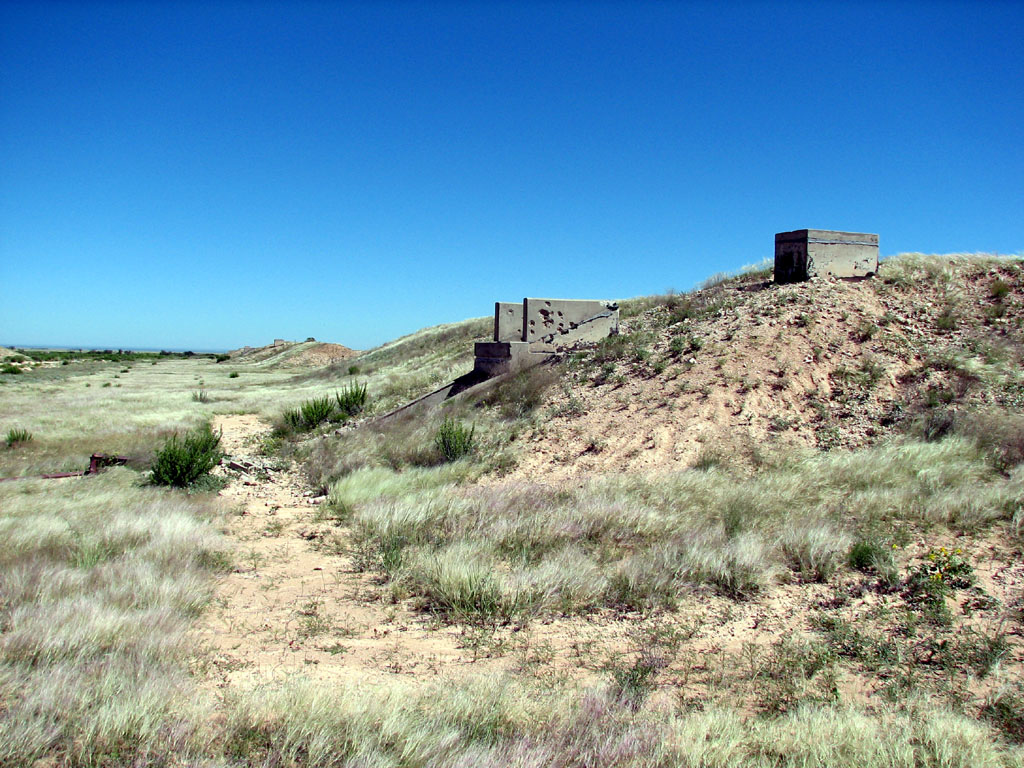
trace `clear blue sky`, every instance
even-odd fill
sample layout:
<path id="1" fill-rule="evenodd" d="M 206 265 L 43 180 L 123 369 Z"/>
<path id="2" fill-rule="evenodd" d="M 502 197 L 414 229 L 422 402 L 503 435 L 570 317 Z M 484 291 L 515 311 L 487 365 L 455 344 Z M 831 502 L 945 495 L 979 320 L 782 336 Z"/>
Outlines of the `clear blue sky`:
<path id="1" fill-rule="evenodd" d="M 201 3 L 99 2 L 0 4 L 0 343 L 213 349 L 311 336 L 363 349 L 427 325 L 491 313 L 493 301 L 535 296 L 618 298 L 691 287 L 706 276 L 771 257 L 774 232 L 807 227 L 879 232 L 882 252 L 1024 251 L 1024 3 L 640 3 Z"/>

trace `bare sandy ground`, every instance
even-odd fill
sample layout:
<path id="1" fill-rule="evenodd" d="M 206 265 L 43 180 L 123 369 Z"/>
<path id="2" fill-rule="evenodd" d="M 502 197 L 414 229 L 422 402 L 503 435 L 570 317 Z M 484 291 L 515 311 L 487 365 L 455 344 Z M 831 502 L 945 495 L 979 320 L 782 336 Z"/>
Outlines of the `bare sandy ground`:
<path id="1" fill-rule="evenodd" d="M 204 673 L 210 686 L 250 686 L 299 676 L 323 682 L 368 682 L 399 678 L 421 682 L 477 674 L 522 674 L 555 682 L 608 680 L 610 665 L 628 663 L 642 637 L 655 629 L 677 632 L 683 639 L 667 674 L 663 697 L 709 700 L 724 695 L 748 673 L 741 660 L 765 659 L 768 647 L 783 638 L 811 635 L 809 616 L 840 599 L 844 616 L 853 621 L 870 613 L 882 597 L 859 589 L 856 573 L 825 584 L 779 583 L 752 600 L 738 601 L 701 589 L 681 596 L 678 611 L 642 616 L 604 611 L 581 617 L 560 617 L 487 630 L 445 625 L 406 602 L 393 603 L 375 576 L 358 572 L 345 552 L 348 530 L 322 518 L 320 500 L 307 488 L 294 466 L 274 471 L 247 474 L 228 470 L 229 483 L 221 494 L 233 512 L 226 517 L 225 533 L 234 545 L 235 569 L 219 579 L 213 602 L 196 631 L 198 640 L 212 651 Z M 1024 581 L 1024 564 L 1009 561 L 997 531 L 984 541 L 975 540 L 971 557 L 982 585 L 1006 606 L 1019 599 Z M 223 430 L 223 446 L 232 457 L 258 462 L 258 443 L 270 428 L 253 415 L 230 415 L 216 418 L 215 427 Z M 847 696 L 869 696 L 871 680 L 852 676 L 838 682 Z M 1013 632 L 1007 666 L 1020 671 L 1024 657 L 1019 632 Z M 907 553 L 921 553 L 940 542 L 934 539 L 911 543 Z"/>

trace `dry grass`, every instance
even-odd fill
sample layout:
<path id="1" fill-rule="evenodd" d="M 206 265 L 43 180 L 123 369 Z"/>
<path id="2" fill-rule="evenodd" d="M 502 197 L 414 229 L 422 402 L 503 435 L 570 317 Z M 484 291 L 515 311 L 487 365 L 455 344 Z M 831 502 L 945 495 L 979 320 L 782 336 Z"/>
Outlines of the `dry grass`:
<path id="1" fill-rule="evenodd" d="M 591 614 L 654 628 L 607 666 L 603 684 L 583 686 L 534 662 L 512 675 L 328 686 L 300 678 L 272 687 L 211 693 L 203 684 L 212 654 L 188 639 L 233 546 L 216 532 L 217 506 L 208 498 L 146 486 L 131 468 L 68 481 L 0 483 L 0 764 L 15 766 L 668 766 L 1021 766 L 1024 692 L 1014 676 L 1023 598 L 999 607 L 978 590 L 956 601 L 913 580 L 926 564 L 891 554 L 901 536 L 928 540 L 1001 534 L 999 545 L 1019 558 L 1024 517 L 1024 468 L 1021 464 L 1014 287 L 1019 265 L 1003 260 L 915 256 L 885 265 L 885 290 L 910 293 L 921 280 L 938 289 L 958 320 L 928 363 L 927 387 L 954 378 L 972 381 L 958 405 L 991 396 L 993 410 L 956 418 L 943 440 L 887 442 L 859 451 L 776 451 L 744 471 L 725 458 L 696 471 L 594 477 L 564 485 L 497 480 L 518 454 L 522 429 L 543 424 L 552 382 L 525 378 L 453 415 L 477 426 L 475 458 L 441 464 L 432 445 L 438 420 L 411 418 L 299 446 L 316 480 L 330 483 L 330 511 L 361 567 L 380 575 L 380 596 L 414 605 L 446 624 L 472 625 L 476 637 L 497 644 L 507 621 L 525 637 L 539 621 Z M 146 457 L 169 431 L 199 424 L 218 412 L 256 412 L 269 417 L 351 381 L 349 365 L 358 365 L 377 413 L 468 370 L 473 340 L 487 335 L 488 321 L 477 320 L 419 332 L 312 376 L 241 364 L 238 378 L 206 359 L 133 366 L 76 363 L 8 377 L 0 388 L 0 431 L 17 425 L 33 432 L 35 440 L 0 454 L 0 475 L 82 468 L 93 450 Z M 688 597 L 705 600 L 727 617 L 782 586 L 830 594 L 812 612 L 813 632 L 731 649 L 686 645 L 694 631 L 673 637 L 672 606 Z M 732 311 L 731 278 L 699 298 L 665 297 L 635 302 L 634 318 L 649 313 L 663 325 L 600 349 L 618 375 L 651 374 L 671 343 L 665 323 L 688 324 L 688 355 L 705 343 L 692 326 Z M 985 300 L 1010 309 L 981 315 L 959 291 L 964 276 L 979 283 Z M 1008 328 L 1003 345 L 978 342 L 988 319 Z M 878 692 L 868 698 L 844 693 L 843 678 Z M 884 330 L 863 334 L 879 345 L 892 342 Z M 994 269 L 1011 289 L 990 289 Z M 853 602 L 870 617 L 853 622 Z M 192 401 L 195 390 L 208 391 L 208 402 Z"/>
<path id="2" fill-rule="evenodd" d="M 749 478 L 718 469 L 649 477 L 629 475 L 592 480 L 580 486 L 555 487 L 520 483 L 455 491 L 451 483 L 465 477 L 461 472 L 404 474 L 379 468 L 356 471 L 331 488 L 331 502 L 349 513 L 360 562 L 390 578 L 399 592 L 418 596 L 426 608 L 457 620 L 502 621 L 546 613 L 586 611 L 600 605 L 639 608 L 671 604 L 677 595 L 705 583 L 729 595 L 752 595 L 784 573 L 812 581 L 827 579 L 846 562 L 853 540 L 868 531 L 905 524 L 977 531 L 998 520 L 1020 527 L 1024 468 L 1005 478 L 994 470 L 973 442 L 951 439 L 941 443 L 910 443 L 853 453 L 797 454 Z"/>
<path id="3" fill-rule="evenodd" d="M 0 670 L 4 706 L 0 719 L 0 765 L 24 765 L 50 754 L 75 765 L 117 764 L 129 757 L 188 751 L 188 740 L 206 714 L 193 701 L 188 665 L 193 649 L 187 639 L 188 628 L 210 597 L 210 572 L 227 564 L 224 545 L 207 522 L 214 510 L 204 501 L 140 487 L 135 473 L 117 468 L 100 476 L 56 482 L 30 481 L 0 485 Z"/>

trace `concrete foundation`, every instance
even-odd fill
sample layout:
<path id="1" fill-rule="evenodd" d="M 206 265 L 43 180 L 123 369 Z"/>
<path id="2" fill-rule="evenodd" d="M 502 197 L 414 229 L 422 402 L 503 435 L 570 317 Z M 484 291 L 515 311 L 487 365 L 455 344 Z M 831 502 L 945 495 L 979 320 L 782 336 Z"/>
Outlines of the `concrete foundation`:
<path id="1" fill-rule="evenodd" d="M 805 229 L 775 234 L 774 282 L 779 283 L 801 282 L 816 276 L 831 276 L 843 278 L 872 276 L 878 272 L 879 250 L 879 239 L 877 234 Z"/>
<path id="2" fill-rule="evenodd" d="M 514 373 L 542 362 L 550 356 L 548 354 L 532 352 L 528 343 L 520 341 L 497 341 L 495 342 L 479 342 L 475 344 L 475 357 L 474 370 L 489 376 L 499 375 L 505 373 Z"/>

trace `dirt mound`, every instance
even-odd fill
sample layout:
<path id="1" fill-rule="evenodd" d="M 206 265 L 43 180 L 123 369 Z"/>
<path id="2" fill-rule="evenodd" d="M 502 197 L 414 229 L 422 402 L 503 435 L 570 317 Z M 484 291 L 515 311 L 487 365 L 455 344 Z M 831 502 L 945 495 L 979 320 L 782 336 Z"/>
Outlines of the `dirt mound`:
<path id="1" fill-rule="evenodd" d="M 355 356 L 358 352 L 339 344 L 313 341 L 299 342 L 285 341 L 261 347 L 244 347 L 228 352 L 233 362 L 261 364 L 271 366 L 302 368 L 315 368 L 325 366 L 335 362 Z"/>
<path id="2" fill-rule="evenodd" d="M 908 257 L 884 263 L 881 277 L 858 281 L 821 280 L 778 287 L 764 278 L 740 278 L 691 294 L 625 302 L 621 335 L 569 356 L 569 377 L 561 391 L 548 397 L 548 418 L 524 437 L 529 444 L 514 474 L 518 477 L 564 479 L 588 473 L 678 469 L 724 462 L 751 461 L 791 446 L 860 447 L 873 443 L 912 418 L 927 417 L 935 406 L 952 403 L 1001 404 L 1008 398 L 1024 398 L 1021 364 L 1024 359 L 1024 274 L 1018 261 L 959 257 Z"/>
<path id="3" fill-rule="evenodd" d="M 293 367 L 321 367 L 342 360 L 350 358 L 356 355 L 356 351 L 342 345 L 333 343 L 316 343 L 299 351 L 282 361 L 282 365 Z"/>

